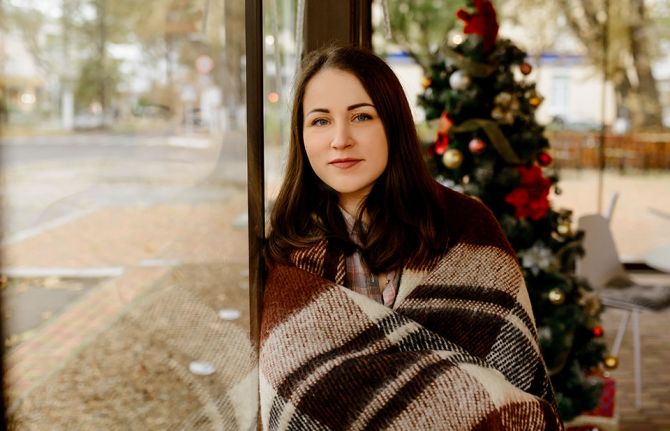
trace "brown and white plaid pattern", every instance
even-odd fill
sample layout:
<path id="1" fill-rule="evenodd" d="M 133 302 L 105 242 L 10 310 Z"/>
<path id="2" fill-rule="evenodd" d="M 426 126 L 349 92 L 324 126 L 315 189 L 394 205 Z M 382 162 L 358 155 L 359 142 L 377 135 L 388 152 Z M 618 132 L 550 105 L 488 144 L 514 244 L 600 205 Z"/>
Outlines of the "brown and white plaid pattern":
<path id="1" fill-rule="evenodd" d="M 373 300 L 389 307 L 393 305 L 396 295 L 400 271 L 393 271 L 386 274 L 375 275 L 369 269 L 364 261 L 360 252 L 357 249 L 354 253 L 346 257 L 346 269 L 345 286 L 360 294 L 364 295 Z M 355 219 L 351 215 L 341 208 L 342 214 L 347 226 L 351 240 L 356 244 L 360 246 L 360 239 L 355 228 Z"/>
<path id="2" fill-rule="evenodd" d="M 443 195 L 449 208 L 458 209 L 445 215 L 451 234 L 451 245 L 446 252 L 429 263 L 406 265 L 392 309 L 342 286 L 346 271 L 342 256 L 326 242 L 291 255 L 293 265 L 276 265 L 271 269 L 266 287 L 261 335 L 260 366 L 261 415 L 264 429 L 277 430 L 524 430 L 562 430 L 547 373 L 540 355 L 529 298 L 516 259 L 490 212 L 473 200 L 446 190 Z"/>

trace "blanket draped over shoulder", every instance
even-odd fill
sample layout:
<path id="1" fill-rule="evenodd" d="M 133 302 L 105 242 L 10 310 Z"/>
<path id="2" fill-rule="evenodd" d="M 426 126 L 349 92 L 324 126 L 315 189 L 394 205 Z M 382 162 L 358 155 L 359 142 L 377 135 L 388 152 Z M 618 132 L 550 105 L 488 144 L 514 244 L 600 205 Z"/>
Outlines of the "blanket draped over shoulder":
<path id="1" fill-rule="evenodd" d="M 345 271 L 344 255 L 325 240 L 310 248 L 293 251 L 290 264 L 276 264 L 270 270 L 266 285 L 261 333 L 260 367 L 261 416 L 264 429 L 277 430 L 524 430 L 562 430 L 562 425 L 556 411 L 553 393 L 539 350 L 532 312 L 523 277 L 514 255 L 490 211 L 475 201 L 445 189 L 446 208 L 454 208 L 445 215 L 450 228 L 449 245 L 443 254 L 428 262 L 407 264 L 403 269 L 397 297 L 393 308 L 386 307 L 343 286 Z"/>

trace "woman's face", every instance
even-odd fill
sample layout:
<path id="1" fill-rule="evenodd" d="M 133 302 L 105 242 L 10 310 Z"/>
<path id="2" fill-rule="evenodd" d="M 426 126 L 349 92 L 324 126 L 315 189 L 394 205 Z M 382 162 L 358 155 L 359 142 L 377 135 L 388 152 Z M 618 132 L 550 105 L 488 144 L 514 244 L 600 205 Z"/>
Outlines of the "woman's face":
<path id="1" fill-rule="evenodd" d="M 320 71 L 309 81 L 306 87 L 303 102 L 303 137 L 305 148 L 311 167 L 319 178 L 338 193 L 340 204 L 349 214 L 354 214 L 386 167 L 388 159 L 388 144 L 383 124 L 369 96 L 358 79 L 351 73 L 337 69 L 328 68 Z"/>

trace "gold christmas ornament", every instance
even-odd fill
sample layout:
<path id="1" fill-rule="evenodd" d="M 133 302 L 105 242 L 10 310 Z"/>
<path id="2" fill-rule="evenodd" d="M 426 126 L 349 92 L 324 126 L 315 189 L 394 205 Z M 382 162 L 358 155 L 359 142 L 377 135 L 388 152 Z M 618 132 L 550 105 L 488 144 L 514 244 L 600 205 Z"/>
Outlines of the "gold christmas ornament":
<path id="1" fill-rule="evenodd" d="M 528 101 L 530 105 L 534 107 L 538 107 L 543 101 L 544 99 L 535 89 L 531 89 L 531 90 L 526 91 L 524 95 L 525 97 Z"/>
<path id="2" fill-rule="evenodd" d="M 562 223 L 557 226 L 557 231 L 560 235 L 565 236 L 566 236 L 570 235 L 571 231 L 571 227 L 569 223 Z"/>
<path id="3" fill-rule="evenodd" d="M 613 356 L 607 356 L 604 360 L 604 364 L 607 369 L 612 370 L 617 368 L 618 366 L 619 361 L 617 357 Z"/>
<path id="4" fill-rule="evenodd" d="M 422 87 L 425 89 L 429 87 L 432 83 L 432 79 L 430 77 L 424 76 L 423 75 L 421 82 Z"/>
<path id="5" fill-rule="evenodd" d="M 560 289 L 556 288 L 554 289 L 553 289 L 549 292 L 548 297 L 551 303 L 555 305 L 561 305 L 565 300 L 565 295 Z"/>
<path id="6" fill-rule="evenodd" d="M 461 166 L 463 159 L 463 154 L 459 150 L 455 149 L 448 149 L 443 156 L 442 161 L 445 166 L 450 169 L 455 169 Z"/>

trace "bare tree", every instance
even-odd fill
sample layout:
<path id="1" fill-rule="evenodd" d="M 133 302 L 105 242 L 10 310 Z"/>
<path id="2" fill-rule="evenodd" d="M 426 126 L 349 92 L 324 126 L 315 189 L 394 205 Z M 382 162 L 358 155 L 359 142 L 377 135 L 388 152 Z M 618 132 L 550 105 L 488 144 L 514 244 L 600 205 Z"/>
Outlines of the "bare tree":
<path id="1" fill-rule="evenodd" d="M 652 17 L 650 11 L 663 5 L 667 8 L 669 0 L 658 0 L 653 5 L 641 0 L 504 0 L 504 4 L 516 10 L 551 10 L 564 17 L 568 29 L 582 45 L 591 63 L 600 70 L 607 64 L 607 73 L 616 91 L 617 115 L 630 118 L 633 127 L 637 129 L 658 129 L 662 127 L 662 108 L 656 80 L 652 72 L 652 62 L 658 54 L 655 42 L 658 38 L 660 28 L 657 24 L 657 17 Z M 527 20 L 524 24 L 532 28 L 545 27 L 545 23 Z M 608 56 L 605 62 L 605 38 L 607 38 Z M 560 33 L 556 32 L 553 37 L 560 37 Z"/>
<path id="2" fill-rule="evenodd" d="M 392 34 L 392 42 L 405 51 L 411 57 L 428 73 L 431 64 L 437 59 L 440 48 L 446 43 L 449 32 L 455 27 L 457 20 L 455 15 L 457 8 L 462 7 L 465 3 L 443 0 L 389 0 L 389 11 Z"/>

